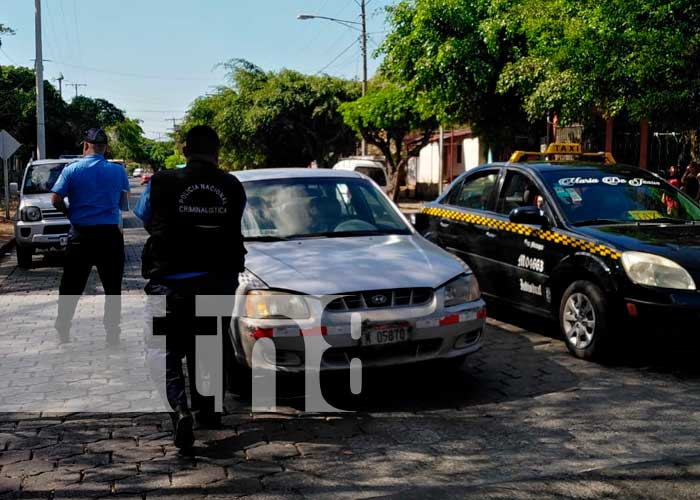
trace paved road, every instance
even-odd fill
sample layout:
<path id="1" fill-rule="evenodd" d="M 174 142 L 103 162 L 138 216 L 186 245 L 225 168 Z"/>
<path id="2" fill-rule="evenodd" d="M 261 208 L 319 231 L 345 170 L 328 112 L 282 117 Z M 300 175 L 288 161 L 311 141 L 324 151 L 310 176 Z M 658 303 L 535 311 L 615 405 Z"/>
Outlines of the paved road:
<path id="1" fill-rule="evenodd" d="M 459 372 L 446 372 L 427 366 L 366 374 L 363 397 L 348 397 L 342 380 L 328 380 L 324 387 L 329 401 L 354 412 L 336 415 L 303 414 L 296 381 L 286 381 L 281 390 L 282 404 L 277 414 L 251 414 L 245 401 L 228 396 L 222 431 L 196 431 L 197 443 L 192 457 L 180 457 L 170 442 L 167 414 L 131 410 L 132 399 L 110 413 L 58 411 L 0 413 L 0 498 L 188 498 L 244 498 L 251 500 L 337 498 L 447 499 L 458 498 L 530 499 L 550 498 L 700 498 L 700 443 L 697 438 L 700 421 L 700 370 L 695 350 L 659 347 L 640 338 L 638 351 L 614 365 L 600 365 L 574 360 L 547 326 L 509 312 L 499 314 L 510 323 L 492 321 L 486 331 L 484 349 L 469 359 Z M 62 399 L 46 389 L 56 378 L 80 385 L 114 387 L 115 365 L 124 352 L 132 356 L 143 348 L 137 335 L 128 338 L 122 354 L 107 352 L 97 339 L 91 339 L 89 323 L 81 330 L 84 342 L 74 349 L 89 356 L 84 365 L 60 365 L 66 351 L 56 351 L 53 339 L 15 326 L 36 321 L 37 329 L 53 317 L 49 304 L 58 283 L 60 260 L 37 261 L 34 270 L 17 270 L 13 255 L 0 263 L 0 311 L 4 320 L 0 335 L 0 404 L 6 409 L 17 395 L 42 393 L 43 403 Z M 128 259 L 126 286 L 134 301 L 141 301 L 138 257 L 145 235 L 129 217 L 126 232 Z M 48 356 L 53 364 L 49 368 L 27 354 Z M 147 377 L 142 365 L 133 367 L 133 377 Z M 110 401 L 119 400 L 120 391 L 109 391 Z M 90 291 L 100 291 L 93 280 Z"/>

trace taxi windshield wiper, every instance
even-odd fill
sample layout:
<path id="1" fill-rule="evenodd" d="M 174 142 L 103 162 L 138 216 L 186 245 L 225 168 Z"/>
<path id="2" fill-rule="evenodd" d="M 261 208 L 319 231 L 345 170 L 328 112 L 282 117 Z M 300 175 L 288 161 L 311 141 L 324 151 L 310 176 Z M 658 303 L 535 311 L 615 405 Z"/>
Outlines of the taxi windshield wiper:
<path id="1" fill-rule="evenodd" d="M 689 224 L 694 224 L 694 221 L 690 220 L 670 217 L 661 217 L 643 221 L 636 221 L 642 223 L 666 223 Z"/>
<path id="2" fill-rule="evenodd" d="M 581 221 L 578 221 L 573 224 L 575 226 L 601 225 L 616 224 L 623 224 L 628 221 L 622 221 L 613 219 L 597 218 L 589 219 Z"/>

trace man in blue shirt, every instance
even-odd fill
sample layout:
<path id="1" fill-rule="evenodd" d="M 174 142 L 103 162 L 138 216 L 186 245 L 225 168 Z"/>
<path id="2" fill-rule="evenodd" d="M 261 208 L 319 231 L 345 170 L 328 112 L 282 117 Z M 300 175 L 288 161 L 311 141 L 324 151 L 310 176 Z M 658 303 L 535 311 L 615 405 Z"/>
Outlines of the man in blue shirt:
<path id="1" fill-rule="evenodd" d="M 72 226 L 68 241 L 66 261 L 59 289 L 59 301 L 58 316 L 55 324 L 61 344 L 70 341 L 70 327 L 78 301 L 84 290 L 92 268 L 96 267 L 106 295 L 104 317 L 108 345 L 119 344 L 121 307 L 121 289 L 124 265 L 124 241 L 120 226 L 121 218 L 120 210 L 124 204 L 125 195 L 130 189 L 128 176 L 122 166 L 108 162 L 104 156 L 107 149 L 107 136 L 103 130 L 94 127 L 86 132 L 83 143 L 83 159 L 66 167 L 53 187 L 52 203 L 59 210 L 67 215 Z M 67 207 L 64 198 L 69 202 Z"/>

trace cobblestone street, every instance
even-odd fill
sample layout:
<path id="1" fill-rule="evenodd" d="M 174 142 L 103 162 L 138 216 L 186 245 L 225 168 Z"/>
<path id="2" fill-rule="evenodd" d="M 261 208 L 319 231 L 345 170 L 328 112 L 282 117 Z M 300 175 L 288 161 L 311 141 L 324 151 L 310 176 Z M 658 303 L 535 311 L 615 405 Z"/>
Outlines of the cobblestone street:
<path id="1" fill-rule="evenodd" d="M 700 371 L 695 350 L 659 345 L 640 349 L 612 366 L 573 359 L 549 326 L 499 311 L 498 320 L 490 320 L 482 350 L 469 358 L 457 373 L 426 366 L 366 373 L 362 397 L 344 395 L 346 380 L 329 379 L 324 388 L 330 403 L 354 411 L 336 415 L 305 414 L 294 379 L 280 389 L 282 406 L 276 414 L 251 414 L 247 401 L 230 395 L 225 400 L 224 428 L 216 431 L 195 430 L 197 443 L 192 456 L 180 456 L 171 441 L 169 417 L 164 413 L 129 412 L 129 402 L 109 413 L 58 411 L 0 413 L 0 498 L 63 499 L 101 498 L 142 499 L 244 498 L 250 500 L 345 498 L 448 499 L 457 498 L 700 498 Z M 3 325 L 0 340 L 0 411 L 12 405 L 11 397 L 25 391 L 40 393 L 52 377 L 77 371 L 70 366 L 44 368 L 12 361 L 11 352 L 53 352 L 56 340 L 44 333 L 11 335 L 19 323 L 50 321 L 53 308 L 35 297 L 55 296 L 60 276 L 60 258 L 36 259 L 33 270 L 18 270 L 14 254 L 0 260 L 0 300 Z M 129 217 L 124 225 L 127 244 L 126 294 L 141 301 L 140 252 L 146 233 Z M 94 360 L 90 377 L 115 369 L 100 342 L 80 346 Z M 138 353 L 143 347 L 138 337 L 126 338 L 126 352 Z M 100 292 L 93 275 L 87 293 Z M 134 377 L 147 376 L 142 366 L 134 368 Z M 36 318 L 23 314 L 35 310 Z M 17 376 L 25 370 L 33 376 Z"/>

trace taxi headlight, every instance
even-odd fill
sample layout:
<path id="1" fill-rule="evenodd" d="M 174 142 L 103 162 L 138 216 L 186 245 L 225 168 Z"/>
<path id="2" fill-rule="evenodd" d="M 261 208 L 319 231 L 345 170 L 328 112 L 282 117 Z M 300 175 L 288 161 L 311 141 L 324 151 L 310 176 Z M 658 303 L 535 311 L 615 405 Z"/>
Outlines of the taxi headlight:
<path id="1" fill-rule="evenodd" d="M 39 207 L 31 206 L 27 206 L 21 209 L 21 219 L 26 222 L 36 222 L 42 220 L 42 215 L 41 211 Z"/>
<path id="2" fill-rule="evenodd" d="M 636 284 L 664 288 L 688 290 L 696 290 L 696 286 L 694 280 L 686 270 L 675 262 L 666 258 L 657 255 L 638 252 L 624 252 L 622 256 L 622 264 L 629 279 Z"/>
<path id="3" fill-rule="evenodd" d="M 481 296 L 479 285 L 477 279 L 472 273 L 468 275 L 463 275 L 452 281 L 444 286 L 444 295 L 445 299 L 444 303 L 446 307 L 452 306 L 468 302 L 479 300 Z"/>
<path id="4" fill-rule="evenodd" d="M 247 293 L 245 303 L 245 317 L 253 319 L 307 319 L 311 316 L 304 296 L 282 292 L 266 290 L 254 290 Z"/>

